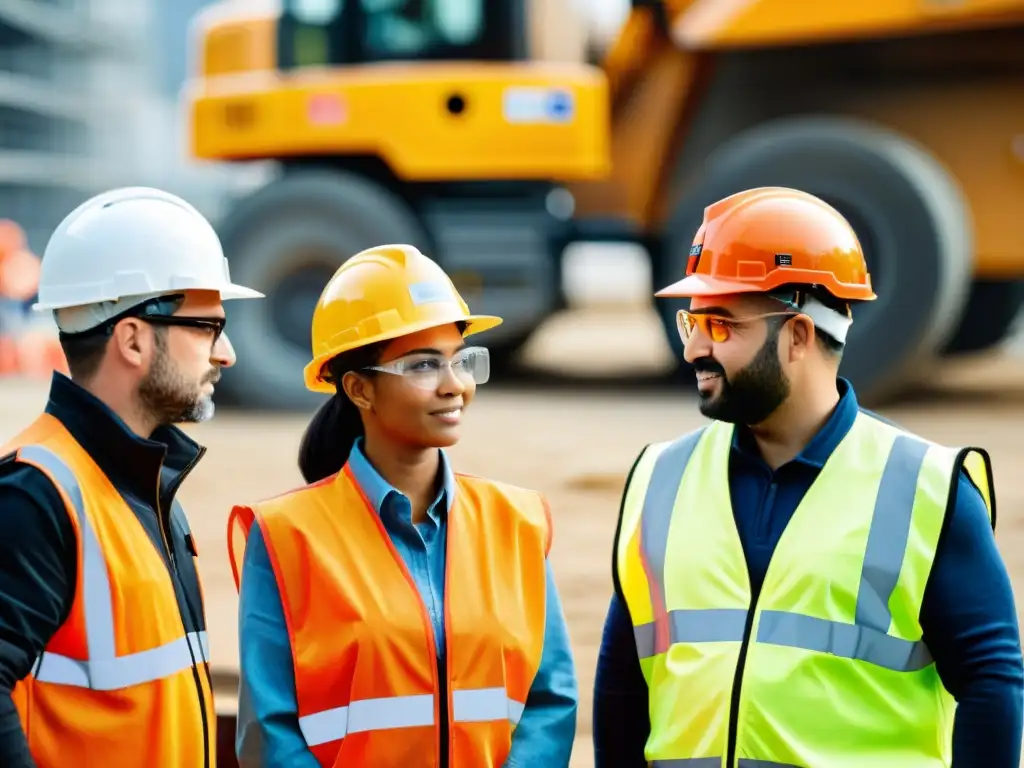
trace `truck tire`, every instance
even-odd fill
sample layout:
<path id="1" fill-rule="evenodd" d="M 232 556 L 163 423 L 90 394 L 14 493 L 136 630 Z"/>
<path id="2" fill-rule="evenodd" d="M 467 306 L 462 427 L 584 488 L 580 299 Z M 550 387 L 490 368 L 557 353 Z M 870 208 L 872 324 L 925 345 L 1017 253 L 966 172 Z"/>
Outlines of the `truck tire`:
<path id="1" fill-rule="evenodd" d="M 672 211 L 665 235 L 664 273 L 682 277 L 693 238 L 701 223 L 706 205 L 744 189 L 763 186 L 787 186 L 821 196 L 847 217 L 862 241 L 878 300 L 854 306 L 854 321 L 839 373 L 851 380 L 862 400 L 878 402 L 906 387 L 921 365 L 934 357 L 955 331 L 964 310 L 971 281 L 973 232 L 969 209 L 955 180 L 930 154 L 891 130 L 859 120 L 827 116 L 799 116 L 770 121 L 734 136 L 711 154 L 695 182 L 690 185 Z M 675 312 L 688 301 L 656 300 L 669 341 L 678 357 L 683 347 L 676 331 Z"/>
<path id="2" fill-rule="evenodd" d="M 304 386 L 303 369 L 311 358 L 309 334 L 313 308 L 330 276 L 349 257 L 366 248 L 387 243 L 407 243 L 428 251 L 428 239 L 418 220 L 401 199 L 379 185 L 359 175 L 327 169 L 293 170 L 242 200 L 225 219 L 219 228 L 234 280 L 267 294 L 265 299 L 248 302 L 229 302 L 227 331 L 237 355 L 237 364 L 224 372 L 221 386 L 230 404 L 257 409 L 311 409 L 324 400 L 322 395 L 310 392 Z"/>
<path id="3" fill-rule="evenodd" d="M 972 283 L 965 311 L 954 334 L 941 351 L 944 356 L 978 352 L 997 346 L 1012 332 L 1021 307 L 1024 302 L 1024 280 L 976 280 Z"/>

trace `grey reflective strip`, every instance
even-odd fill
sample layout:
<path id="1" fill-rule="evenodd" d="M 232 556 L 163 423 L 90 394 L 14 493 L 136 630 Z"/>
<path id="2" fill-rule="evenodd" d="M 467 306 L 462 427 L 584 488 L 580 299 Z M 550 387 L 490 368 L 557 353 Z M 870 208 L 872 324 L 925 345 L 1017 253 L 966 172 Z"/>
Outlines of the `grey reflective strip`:
<path id="1" fill-rule="evenodd" d="M 923 642 L 903 640 L 887 634 L 892 617 L 887 604 L 898 583 L 911 530 L 914 500 L 928 444 L 912 436 L 899 435 L 893 444 L 881 478 L 870 525 L 853 624 L 825 620 L 794 613 L 765 611 L 760 614 L 757 642 L 791 647 L 864 661 L 894 671 L 916 671 L 931 665 L 932 657 Z M 641 550 L 647 560 L 654 616 L 664 616 L 664 566 L 669 527 L 682 476 L 700 433 L 687 436 L 670 446 L 657 459 L 645 497 L 641 520 Z M 668 613 L 668 644 L 731 641 L 742 642 L 746 612 L 734 609 L 675 610 Z M 641 659 L 668 651 L 664 638 L 656 638 L 656 622 L 640 625 L 633 630 Z"/>
<path id="2" fill-rule="evenodd" d="M 886 633 L 891 622 L 889 600 L 896 588 L 903 563 L 912 523 L 912 515 L 918 480 L 928 448 L 926 442 L 901 434 L 895 440 L 884 469 L 877 496 L 866 547 L 856 607 L 856 624 Z"/>
<path id="3" fill-rule="evenodd" d="M 308 746 L 312 747 L 342 739 L 351 733 L 414 727 L 432 726 L 434 722 L 434 695 L 422 694 L 351 701 L 349 705 L 310 714 L 299 718 L 299 727 Z M 470 723 L 508 721 L 513 727 L 518 724 L 526 704 L 510 698 L 503 687 L 460 690 L 453 691 L 453 722 Z"/>
<path id="4" fill-rule="evenodd" d="M 718 757 L 710 758 L 686 758 L 651 761 L 650 766 L 654 768 L 720 768 L 724 758 Z M 738 762 L 738 768 L 803 768 L 802 766 L 798 766 L 767 761 L 741 758 Z"/>
<path id="5" fill-rule="evenodd" d="M 111 586 L 105 556 L 86 512 L 84 500 L 78 480 L 68 466 L 53 451 L 38 445 L 29 445 L 21 448 L 18 455 L 23 459 L 45 469 L 66 494 L 74 510 L 81 538 L 81 554 L 82 592 L 88 659 L 80 660 L 45 651 L 36 660 L 32 673 L 37 681 L 100 690 L 115 690 L 161 679 L 193 667 L 197 661 L 209 658 L 209 645 L 206 631 L 184 635 L 167 644 L 124 656 L 117 656 Z"/>
<path id="6" fill-rule="evenodd" d="M 508 720 L 513 726 L 517 725 L 525 709 L 525 703 L 517 701 L 508 696 L 503 686 L 483 689 L 454 690 L 452 694 L 453 712 L 453 722 L 486 722 Z"/>
<path id="7" fill-rule="evenodd" d="M 804 649 L 867 662 L 895 671 L 916 671 L 926 667 L 933 662 L 927 648 L 921 641 L 914 642 L 897 638 L 869 627 L 831 621 L 794 613 L 771 611 L 763 611 L 760 617 L 757 642 Z"/>
<path id="8" fill-rule="evenodd" d="M 734 641 L 741 641 L 745 630 L 748 611 L 741 609 L 690 609 L 670 611 L 668 616 L 669 634 L 669 644 Z M 653 623 L 647 623 L 633 628 L 638 648 L 650 649 L 651 653 L 641 658 L 647 658 L 654 655 L 655 639 L 655 628 Z"/>
<path id="9" fill-rule="evenodd" d="M 681 438 L 665 448 L 656 460 L 644 499 L 640 522 L 640 551 L 645 567 L 650 588 L 654 621 L 635 628 L 635 638 L 642 659 L 666 652 L 672 641 L 672 625 L 667 616 L 664 591 L 665 559 L 672 513 L 686 467 L 704 431 L 704 427 Z"/>

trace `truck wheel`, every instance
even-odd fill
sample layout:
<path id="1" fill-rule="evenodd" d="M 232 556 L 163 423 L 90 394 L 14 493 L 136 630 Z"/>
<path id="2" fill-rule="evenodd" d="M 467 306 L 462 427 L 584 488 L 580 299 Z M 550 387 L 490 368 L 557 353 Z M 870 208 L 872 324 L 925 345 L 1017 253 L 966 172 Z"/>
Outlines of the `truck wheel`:
<path id="1" fill-rule="evenodd" d="M 289 172 L 241 201 L 219 227 L 234 280 L 266 293 L 265 300 L 228 303 L 228 333 L 238 356 L 237 364 L 223 373 L 223 389 L 229 401 L 245 407 L 269 409 L 308 409 L 323 401 L 323 396 L 306 390 L 302 370 L 311 358 L 310 326 L 313 309 L 327 281 L 346 259 L 365 248 L 392 242 L 407 243 L 428 251 L 428 238 L 414 215 L 397 196 L 366 178 L 347 172 L 320 169 Z"/>
<path id="2" fill-rule="evenodd" d="M 710 155 L 698 180 L 688 189 L 673 211 L 666 233 L 665 267 L 675 280 L 683 276 L 693 237 L 702 222 L 704 208 L 712 202 L 745 189 L 763 186 L 786 186 L 815 194 L 836 207 L 850 221 L 862 243 L 878 300 L 854 305 L 854 320 L 839 373 L 851 380 L 863 400 L 876 402 L 902 389 L 921 364 L 933 358 L 952 335 L 962 315 L 971 279 L 973 236 L 969 211 L 955 180 L 931 155 L 893 131 L 858 120 L 823 116 L 806 116 L 770 121 L 735 136 Z M 668 338 L 678 356 L 683 353 L 675 326 L 675 311 L 687 302 L 657 300 Z"/>
<path id="3" fill-rule="evenodd" d="M 952 355 L 982 351 L 998 345 L 1012 330 L 1024 300 L 1024 281 L 1010 280 L 1005 281 L 975 280 L 971 286 L 967 307 L 953 336 L 943 347 L 942 354 Z"/>

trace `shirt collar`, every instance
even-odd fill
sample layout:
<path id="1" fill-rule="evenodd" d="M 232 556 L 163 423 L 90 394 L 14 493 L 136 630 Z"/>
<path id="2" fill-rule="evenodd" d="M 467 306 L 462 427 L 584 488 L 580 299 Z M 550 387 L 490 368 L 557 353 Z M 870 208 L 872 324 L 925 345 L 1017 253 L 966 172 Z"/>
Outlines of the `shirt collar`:
<path id="1" fill-rule="evenodd" d="M 178 486 L 184 477 L 205 453 L 205 449 L 174 426 L 159 427 L 148 440 L 133 433 L 121 418 L 103 402 L 65 375 L 55 371 L 52 377 L 48 402 L 45 411 L 60 422 L 116 487 L 151 503 L 159 502 L 153 495 L 158 487 L 164 491 Z"/>
<path id="2" fill-rule="evenodd" d="M 838 445 L 850 430 L 860 411 L 860 407 L 851 384 L 846 378 L 838 377 L 837 384 L 840 400 L 826 423 L 793 461 L 821 469 Z M 761 458 L 752 434 L 748 428 L 741 427 L 734 430 L 733 449 L 745 455 Z"/>
<path id="3" fill-rule="evenodd" d="M 355 442 L 348 458 L 348 465 L 353 477 L 364 493 L 375 511 L 380 514 L 389 497 L 393 494 L 405 499 L 405 495 L 385 480 L 369 461 L 363 450 L 363 440 L 361 436 Z M 435 500 L 428 511 L 429 515 L 436 520 L 443 508 L 445 513 L 450 512 L 455 496 L 455 477 L 444 449 L 439 449 L 443 483 Z"/>

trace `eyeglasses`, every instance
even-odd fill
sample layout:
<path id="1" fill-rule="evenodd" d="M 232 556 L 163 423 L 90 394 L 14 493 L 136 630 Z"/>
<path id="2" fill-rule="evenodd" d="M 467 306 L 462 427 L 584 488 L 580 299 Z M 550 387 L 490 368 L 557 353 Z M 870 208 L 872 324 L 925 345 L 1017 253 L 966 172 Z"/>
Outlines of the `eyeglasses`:
<path id="1" fill-rule="evenodd" d="M 368 366 L 363 369 L 402 376 L 407 382 L 420 389 L 431 391 L 436 391 L 441 385 L 449 369 L 460 381 L 480 385 L 488 382 L 490 371 L 489 351 L 482 347 L 468 347 L 459 351 L 449 360 L 440 355 L 422 354 L 414 354 L 390 362 L 372 366 Z"/>
<path id="2" fill-rule="evenodd" d="M 139 317 L 143 321 L 159 325 L 170 326 L 176 326 L 194 328 L 206 331 L 211 338 L 213 344 L 217 343 L 224 331 L 227 323 L 226 318 L 210 318 L 170 315 L 146 314 Z"/>
<path id="3" fill-rule="evenodd" d="M 794 317 L 797 313 L 789 312 L 773 312 L 739 318 L 703 313 L 694 313 L 687 310 L 679 310 L 677 314 L 677 324 L 680 335 L 684 342 L 689 342 L 697 330 L 710 338 L 713 343 L 722 343 L 729 339 L 735 326 L 771 317 L 781 316 Z"/>

